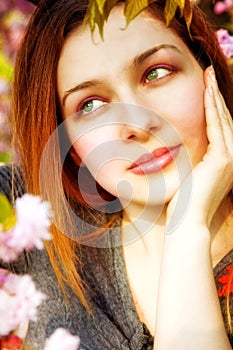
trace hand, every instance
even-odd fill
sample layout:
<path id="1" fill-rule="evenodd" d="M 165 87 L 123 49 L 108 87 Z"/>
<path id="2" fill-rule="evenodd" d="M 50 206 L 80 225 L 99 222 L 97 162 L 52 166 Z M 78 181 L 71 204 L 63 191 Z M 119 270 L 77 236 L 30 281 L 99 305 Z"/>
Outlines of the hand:
<path id="1" fill-rule="evenodd" d="M 206 118 L 207 135 L 209 143 L 206 154 L 201 162 L 197 164 L 190 175 L 184 181 L 178 191 L 169 203 L 167 214 L 168 214 L 170 230 L 176 226 L 181 222 L 180 211 L 175 207 L 179 205 L 177 200 L 183 190 L 189 197 L 191 192 L 191 197 L 189 201 L 189 205 L 183 218 L 182 222 L 186 221 L 189 226 L 195 223 L 209 226 L 214 215 L 221 202 L 233 186 L 233 123 L 231 115 L 219 90 L 214 71 L 212 67 L 208 67 L 204 73 L 204 81 L 206 87 L 204 97 L 204 103 Z"/>

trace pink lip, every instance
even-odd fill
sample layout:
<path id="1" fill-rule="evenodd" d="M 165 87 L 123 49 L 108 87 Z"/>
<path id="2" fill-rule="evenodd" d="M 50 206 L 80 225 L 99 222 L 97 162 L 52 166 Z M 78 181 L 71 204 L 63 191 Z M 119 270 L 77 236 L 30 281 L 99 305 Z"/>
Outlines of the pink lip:
<path id="1" fill-rule="evenodd" d="M 135 174 L 140 175 L 150 174 L 158 172 L 165 168 L 165 167 L 171 163 L 178 154 L 180 149 L 180 145 L 172 147 L 165 148 L 167 147 L 158 148 L 151 153 L 147 153 L 138 158 L 134 163 L 132 163 L 128 169 L 129 170 Z"/>

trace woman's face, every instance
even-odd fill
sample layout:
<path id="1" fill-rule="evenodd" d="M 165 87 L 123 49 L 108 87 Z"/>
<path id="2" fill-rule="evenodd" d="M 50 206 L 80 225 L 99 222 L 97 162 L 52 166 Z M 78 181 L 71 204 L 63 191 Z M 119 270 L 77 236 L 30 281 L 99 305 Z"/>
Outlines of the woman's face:
<path id="1" fill-rule="evenodd" d="M 135 203 L 162 204 L 168 201 L 178 189 L 182 180 L 202 158 L 206 151 L 207 141 L 203 100 L 204 85 L 202 69 L 181 39 L 170 29 L 148 15 L 145 11 L 132 21 L 126 29 L 122 6 L 118 6 L 113 10 L 107 23 L 104 28 L 104 38 L 103 42 L 96 31 L 93 38 L 88 27 L 80 28 L 66 39 L 58 65 L 58 91 L 66 127 L 76 152 L 100 185 L 122 201 L 134 201 Z"/>

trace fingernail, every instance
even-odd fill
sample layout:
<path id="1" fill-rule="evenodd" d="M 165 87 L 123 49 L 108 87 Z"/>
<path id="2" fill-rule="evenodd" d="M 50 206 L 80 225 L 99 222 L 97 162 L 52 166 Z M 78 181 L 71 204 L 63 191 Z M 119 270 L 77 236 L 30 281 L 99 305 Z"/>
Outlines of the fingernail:
<path id="1" fill-rule="evenodd" d="M 209 84 L 208 88 L 208 92 L 211 98 L 213 98 L 214 93 L 213 92 L 213 88 L 211 84 Z"/>
<path id="2" fill-rule="evenodd" d="M 209 71 L 209 76 L 212 82 L 215 82 L 216 81 L 216 77 L 214 69 L 212 65 L 211 64 Z"/>

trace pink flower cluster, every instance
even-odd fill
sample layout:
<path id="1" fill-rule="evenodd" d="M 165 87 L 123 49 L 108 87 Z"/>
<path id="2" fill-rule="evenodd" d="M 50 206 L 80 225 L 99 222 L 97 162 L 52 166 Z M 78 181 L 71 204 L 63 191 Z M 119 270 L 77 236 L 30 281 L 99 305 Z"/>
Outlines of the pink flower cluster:
<path id="1" fill-rule="evenodd" d="M 36 290 L 35 285 L 30 276 L 26 275 L 20 276 L 12 274 L 5 270 L 0 269 L 0 338 L 5 337 L 18 329 L 23 325 L 27 325 L 30 320 L 37 321 L 37 308 L 46 297 L 44 294 Z M 46 341 L 44 350 L 77 350 L 80 343 L 79 337 L 71 335 L 68 331 L 62 328 L 58 328 Z M 8 343 L 10 343 L 12 338 L 10 336 Z"/>
<path id="2" fill-rule="evenodd" d="M 29 275 L 15 275 L 4 269 L 0 269 L 0 343 L 4 345 L 6 349 L 22 349 L 22 338 L 14 334 L 27 325 L 30 320 L 37 321 L 37 308 L 46 297 L 44 294 L 36 290 L 34 283 Z M 51 238 L 49 231 L 50 223 L 50 219 L 52 212 L 48 202 L 44 202 L 38 197 L 27 194 L 16 200 L 15 210 L 16 214 L 16 222 L 15 226 L 7 231 L 3 231 L 0 224 L 0 260 L 8 263 L 17 259 L 18 255 L 25 250 L 30 250 L 34 248 L 40 249 L 44 248 L 43 240 L 47 240 Z M 79 337 L 71 335 L 66 329 L 58 328 L 46 342 L 44 350 L 77 350 L 80 343 Z"/>
<path id="3" fill-rule="evenodd" d="M 15 275 L 4 270 L 0 270 L 0 336 L 6 336 L 11 332 L 15 330 L 21 325 L 26 323 L 30 320 L 36 321 L 37 309 L 41 302 L 45 299 L 45 295 L 40 292 L 36 290 L 35 285 L 30 276 L 26 275 L 21 276 Z"/>
<path id="4" fill-rule="evenodd" d="M 0 232 L 0 258 L 5 262 L 9 262 L 17 259 L 18 255 L 25 250 L 32 250 L 33 248 L 42 249 L 44 246 L 43 240 L 49 240 L 51 237 L 49 232 L 50 222 L 49 218 L 50 218 L 52 214 L 50 206 L 48 202 L 42 202 L 39 197 L 26 194 L 22 197 L 17 199 L 15 208 L 16 212 L 16 219 L 17 221 L 15 226 L 6 232 Z"/>
<path id="5" fill-rule="evenodd" d="M 217 15 L 220 14 L 221 14 L 230 10 L 233 6 L 233 0 L 225 0 L 221 1 L 217 1 L 214 6 L 214 11 Z"/>
<path id="6" fill-rule="evenodd" d="M 230 35 L 227 30 L 223 29 L 218 29 L 220 30 L 216 31 L 216 34 L 219 44 L 223 51 L 227 59 L 233 57 L 233 36 Z"/>

